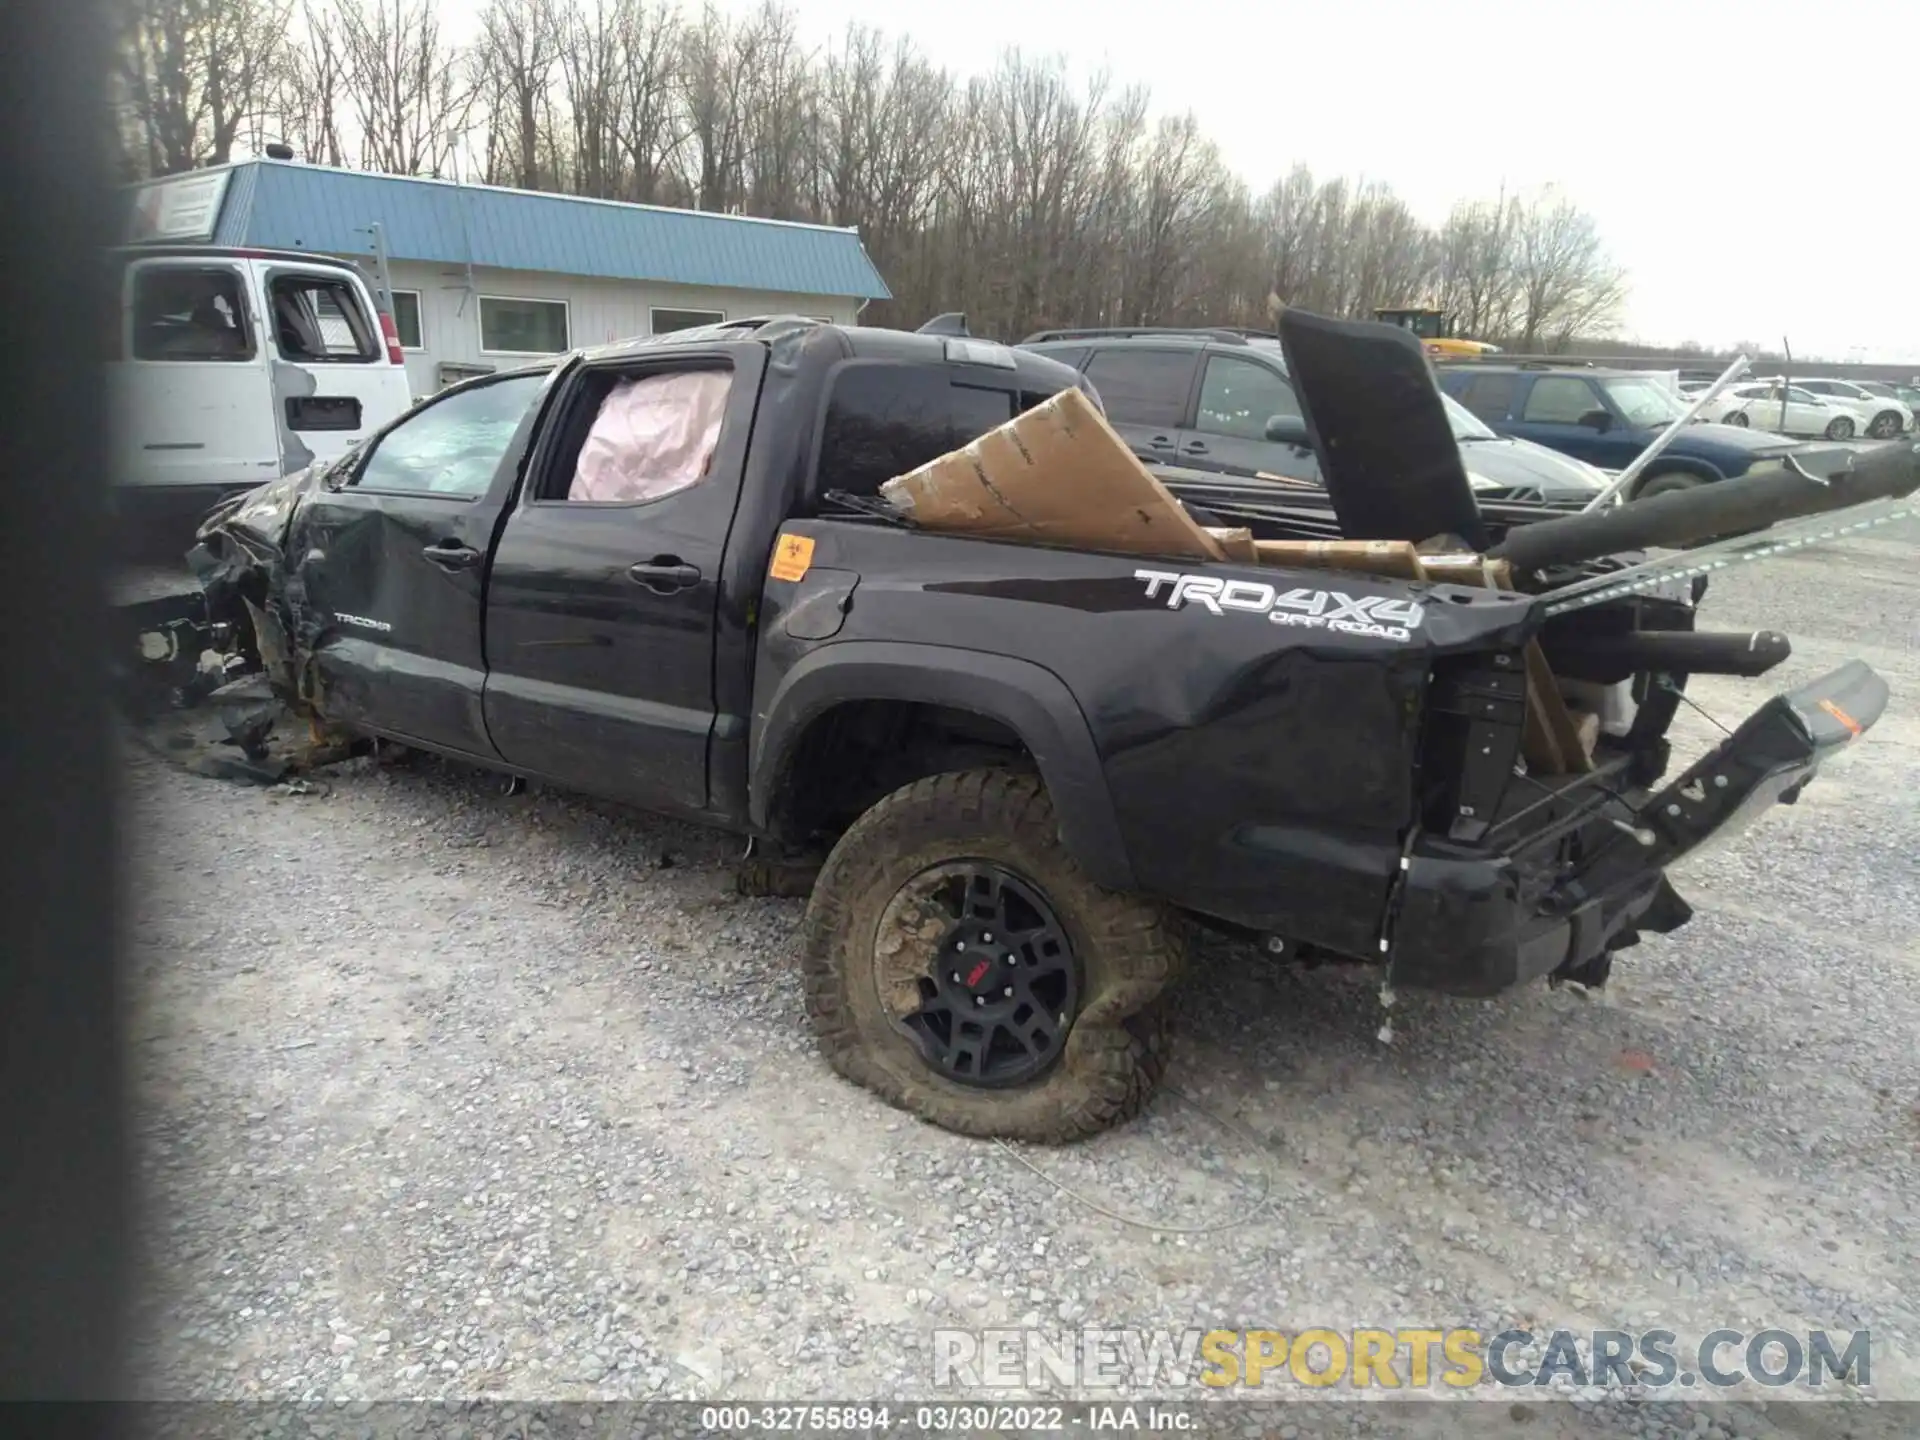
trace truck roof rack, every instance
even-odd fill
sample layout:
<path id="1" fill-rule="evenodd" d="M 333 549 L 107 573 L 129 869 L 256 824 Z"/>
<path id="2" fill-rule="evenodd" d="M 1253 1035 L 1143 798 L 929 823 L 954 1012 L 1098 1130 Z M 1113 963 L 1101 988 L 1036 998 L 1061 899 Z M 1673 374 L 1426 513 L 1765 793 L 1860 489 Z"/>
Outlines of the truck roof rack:
<path id="1" fill-rule="evenodd" d="M 1134 327 L 1087 327 L 1043 330 L 1027 336 L 1017 344 L 1024 345 L 1093 338 L 1176 337 L 1206 338 L 1229 344 L 1249 344 L 1252 336 L 1267 337 L 1267 332 L 1231 327 L 1207 327 L 1138 326 Z"/>

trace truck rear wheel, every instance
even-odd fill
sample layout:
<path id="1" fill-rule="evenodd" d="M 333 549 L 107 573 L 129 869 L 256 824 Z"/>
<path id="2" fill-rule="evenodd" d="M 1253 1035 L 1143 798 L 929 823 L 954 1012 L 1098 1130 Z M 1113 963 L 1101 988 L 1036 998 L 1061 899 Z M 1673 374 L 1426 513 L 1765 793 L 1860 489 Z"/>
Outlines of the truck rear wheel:
<path id="1" fill-rule="evenodd" d="M 1179 969 L 1181 946 L 1166 910 L 1146 900 L 1101 889 L 1083 874 L 1060 842 L 1052 804 L 1037 778 L 1000 769 L 924 778 L 893 793 L 861 816 L 836 845 L 819 876 L 807 914 L 804 967 L 807 1009 L 824 1054 L 838 1072 L 924 1120 L 960 1133 L 1052 1144 L 1087 1137 L 1131 1117 L 1143 1107 L 1164 1071 L 1170 1030 L 1163 993 Z"/>

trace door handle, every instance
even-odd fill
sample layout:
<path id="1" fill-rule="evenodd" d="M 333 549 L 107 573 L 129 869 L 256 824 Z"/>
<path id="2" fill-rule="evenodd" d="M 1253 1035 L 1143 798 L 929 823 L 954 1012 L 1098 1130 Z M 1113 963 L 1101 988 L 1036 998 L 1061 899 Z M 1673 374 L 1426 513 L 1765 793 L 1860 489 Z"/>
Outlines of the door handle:
<path id="1" fill-rule="evenodd" d="M 445 570 L 452 571 L 472 568 L 482 557 L 479 551 L 453 540 L 444 540 L 423 548 L 423 554 L 429 561 Z"/>
<path id="2" fill-rule="evenodd" d="M 701 580 L 701 572 L 697 567 L 686 563 L 676 556 L 655 556 L 651 561 L 633 564 L 628 570 L 629 578 L 656 594 L 669 594 L 691 587 Z"/>
<path id="3" fill-rule="evenodd" d="M 1168 437 L 1163 435 L 1155 435 L 1149 442 L 1150 448 L 1159 449 L 1170 449 L 1174 448 L 1172 440 Z"/>
<path id="4" fill-rule="evenodd" d="M 1203 441 L 1190 441 L 1186 447 L 1186 452 L 1190 454 L 1198 454 L 1203 455 L 1208 453 L 1208 447 Z"/>

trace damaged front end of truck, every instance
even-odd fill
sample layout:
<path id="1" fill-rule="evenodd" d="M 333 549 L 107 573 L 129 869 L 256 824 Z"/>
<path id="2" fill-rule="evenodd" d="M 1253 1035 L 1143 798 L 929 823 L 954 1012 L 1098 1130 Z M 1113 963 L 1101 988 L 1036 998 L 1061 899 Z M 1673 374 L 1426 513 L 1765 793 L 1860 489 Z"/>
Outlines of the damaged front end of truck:
<path id="1" fill-rule="evenodd" d="M 331 731 L 315 706 L 308 660 L 329 619 L 306 605 L 299 570 L 288 549 L 300 506 L 344 460 L 316 463 L 228 499 L 204 516 L 186 559 L 189 574 L 151 594 L 123 601 L 118 608 L 118 655 L 122 702 L 153 745 L 198 774 L 269 785 L 343 758 L 356 747 L 351 737 Z"/>

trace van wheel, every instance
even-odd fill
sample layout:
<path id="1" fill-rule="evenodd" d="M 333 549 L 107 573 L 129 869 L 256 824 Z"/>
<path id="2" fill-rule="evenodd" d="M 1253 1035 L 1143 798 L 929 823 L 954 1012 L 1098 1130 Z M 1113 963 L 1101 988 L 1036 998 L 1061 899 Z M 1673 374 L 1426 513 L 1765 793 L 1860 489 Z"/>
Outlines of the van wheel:
<path id="1" fill-rule="evenodd" d="M 962 1134 L 1055 1144 L 1090 1136 L 1136 1115 L 1166 1070 L 1170 1030 L 1164 992 L 1181 967 L 1182 947 L 1169 912 L 1154 902 L 1101 889 L 1083 874 L 1062 845 L 1051 801 L 1036 777 L 991 769 L 927 777 L 892 793 L 859 818 L 831 852 L 815 886 L 806 919 L 803 967 L 807 1010 L 821 1048 L 837 1072 L 923 1120 Z"/>
<path id="2" fill-rule="evenodd" d="M 1657 473 L 1642 480 L 1636 492 L 1635 499 L 1651 498 L 1658 495 L 1682 492 L 1696 488 L 1701 482 L 1698 477 L 1684 472 L 1669 471 Z"/>

